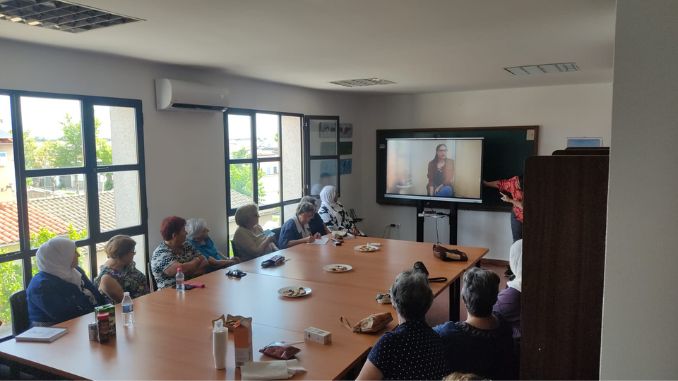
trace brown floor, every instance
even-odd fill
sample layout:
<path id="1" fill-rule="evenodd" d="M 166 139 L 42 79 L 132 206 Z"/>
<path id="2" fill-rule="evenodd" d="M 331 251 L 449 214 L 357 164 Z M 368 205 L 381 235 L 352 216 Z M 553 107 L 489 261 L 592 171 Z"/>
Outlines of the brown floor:
<path id="1" fill-rule="evenodd" d="M 434 326 L 440 324 L 449 320 L 449 289 L 447 289 L 435 299 L 433 304 L 427 315 L 427 320 L 431 326 Z M 491 260 L 486 260 L 481 262 L 481 268 L 495 272 L 500 276 L 501 281 L 500 286 L 500 290 L 505 289 L 508 278 L 504 276 L 507 266 L 507 261 Z M 460 309 L 460 320 L 462 321 L 466 319 L 467 315 L 466 309 L 462 301 Z"/>

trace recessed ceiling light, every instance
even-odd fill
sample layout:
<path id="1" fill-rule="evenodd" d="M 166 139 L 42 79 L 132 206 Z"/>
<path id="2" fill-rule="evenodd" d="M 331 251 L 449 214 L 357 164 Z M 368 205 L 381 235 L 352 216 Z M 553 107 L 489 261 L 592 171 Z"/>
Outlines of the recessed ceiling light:
<path id="1" fill-rule="evenodd" d="M 514 75 L 518 76 L 538 74 L 557 73 L 579 71 L 577 64 L 573 62 L 569 62 L 565 63 L 552 63 L 546 64 L 526 65 L 510 67 L 506 67 L 503 69 Z"/>
<path id="2" fill-rule="evenodd" d="M 0 0 L 0 20 L 5 19 L 17 23 L 24 23 L 28 25 L 76 33 L 144 20 L 138 18 L 117 14 L 91 7 L 60 0 Z"/>
<path id="3" fill-rule="evenodd" d="M 395 82 L 389 80 L 378 78 L 366 78 L 364 79 L 355 79 L 347 80 L 331 81 L 330 83 L 346 87 L 362 87 L 367 86 L 380 85 L 395 84 Z"/>

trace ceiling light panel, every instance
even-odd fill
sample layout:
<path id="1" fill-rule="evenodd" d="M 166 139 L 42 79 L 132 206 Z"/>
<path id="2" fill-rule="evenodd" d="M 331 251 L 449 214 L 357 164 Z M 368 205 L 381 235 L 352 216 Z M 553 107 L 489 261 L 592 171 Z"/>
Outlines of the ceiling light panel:
<path id="1" fill-rule="evenodd" d="M 347 80 L 331 81 L 330 83 L 346 87 L 362 87 L 367 86 L 382 85 L 395 84 L 395 82 L 388 80 L 377 78 L 366 78 L 364 79 L 355 79 Z"/>
<path id="2" fill-rule="evenodd" d="M 577 64 L 573 62 L 566 63 L 552 63 L 548 64 L 526 65 L 510 67 L 506 67 L 503 69 L 514 75 L 520 76 L 525 75 L 543 74 L 554 73 L 570 72 L 579 71 Z"/>
<path id="3" fill-rule="evenodd" d="M 22 23 L 33 26 L 73 33 L 76 33 L 144 20 L 138 18 L 112 13 L 107 11 L 59 0 L 0 0 L 0 19 L 17 23 Z"/>

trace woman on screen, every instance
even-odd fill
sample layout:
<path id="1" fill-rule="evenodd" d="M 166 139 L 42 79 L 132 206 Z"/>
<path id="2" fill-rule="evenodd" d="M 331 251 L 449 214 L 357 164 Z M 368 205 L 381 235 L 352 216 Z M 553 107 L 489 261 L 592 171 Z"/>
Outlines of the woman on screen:
<path id="1" fill-rule="evenodd" d="M 427 177 L 428 178 L 427 191 L 427 196 L 448 197 L 454 197 L 454 160 L 446 158 L 448 150 L 446 144 L 440 144 L 436 146 L 436 153 L 433 159 L 429 163 Z"/>

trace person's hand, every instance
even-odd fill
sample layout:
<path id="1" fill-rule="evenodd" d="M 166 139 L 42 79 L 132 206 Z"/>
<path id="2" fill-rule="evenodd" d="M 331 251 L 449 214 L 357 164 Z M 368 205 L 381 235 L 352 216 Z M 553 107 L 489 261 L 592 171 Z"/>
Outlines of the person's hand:
<path id="1" fill-rule="evenodd" d="M 241 262 L 239 257 L 232 257 L 226 260 L 228 261 L 232 264 L 237 264 Z"/>
<path id="2" fill-rule="evenodd" d="M 214 266 L 215 266 L 219 263 L 218 262 L 215 258 L 211 257 L 210 256 L 207 260 L 209 264 L 209 265 Z"/>
<path id="3" fill-rule="evenodd" d="M 265 238 L 265 242 L 268 244 L 273 243 L 275 239 L 275 236 L 273 235 L 271 235 Z"/>
<path id="4" fill-rule="evenodd" d="M 306 241 L 308 242 L 306 243 L 313 243 L 315 241 L 315 237 L 313 235 L 309 235 L 311 236 L 308 236 Z"/>
<path id="5" fill-rule="evenodd" d="M 514 201 L 511 197 L 504 193 L 500 193 L 501 195 L 501 200 L 505 202 L 513 204 L 513 200 Z"/>
<path id="6" fill-rule="evenodd" d="M 438 186 L 435 188 L 434 194 L 439 192 L 443 185 L 442 184 Z"/>
<path id="7" fill-rule="evenodd" d="M 313 235 L 314 239 L 319 239 L 321 238 L 321 234 L 320 233 L 316 233 Z"/>

